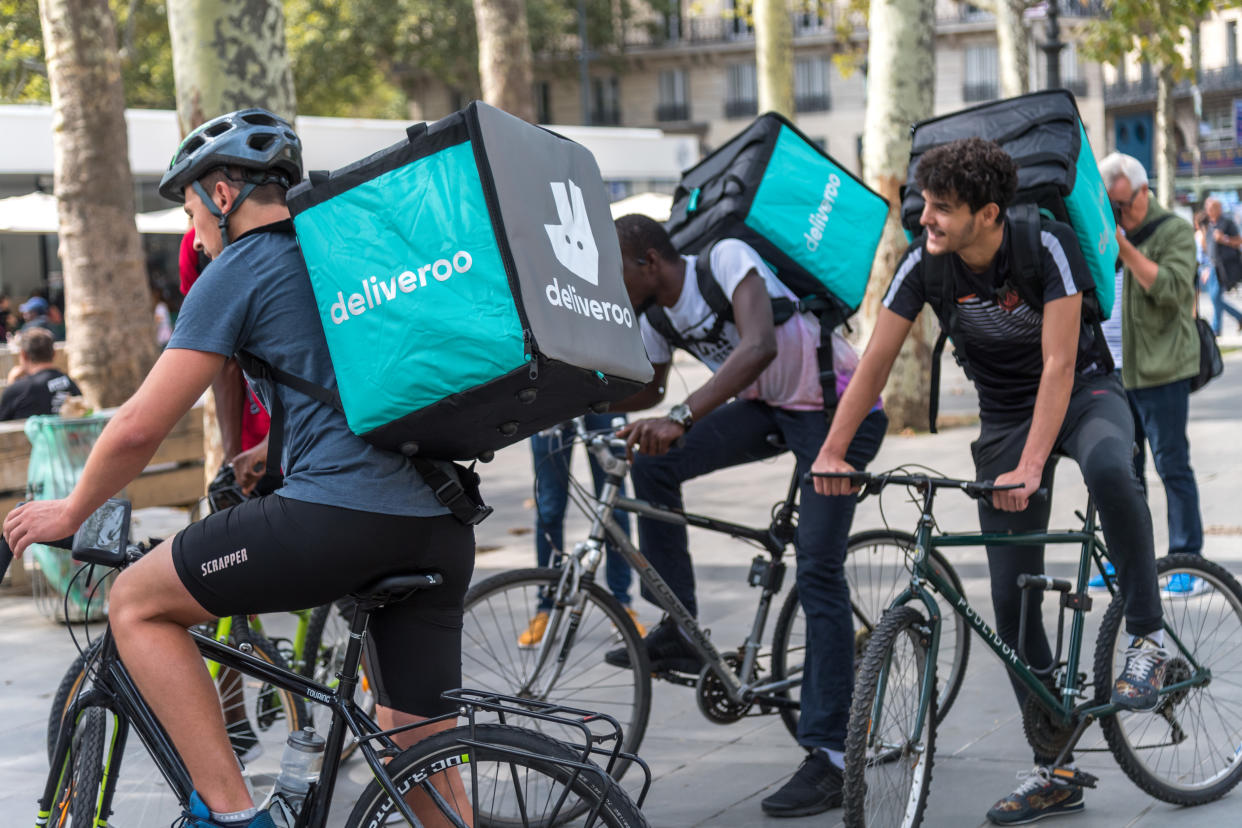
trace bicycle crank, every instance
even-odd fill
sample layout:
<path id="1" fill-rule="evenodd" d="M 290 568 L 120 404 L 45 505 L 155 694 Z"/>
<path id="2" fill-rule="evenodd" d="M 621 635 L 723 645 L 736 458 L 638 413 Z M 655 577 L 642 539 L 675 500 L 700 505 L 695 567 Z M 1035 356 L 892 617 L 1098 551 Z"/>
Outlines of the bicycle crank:
<path id="1" fill-rule="evenodd" d="M 730 699 L 727 688 L 708 664 L 702 670 L 698 679 L 696 691 L 696 700 L 701 711 L 708 720 L 720 724 L 731 724 L 746 716 L 753 706 L 753 701 L 735 702 Z M 725 653 L 723 657 L 724 662 L 736 674 L 740 669 L 740 659 L 737 653 Z M 751 678 L 752 683 L 757 677 L 757 669 L 754 669 Z"/>

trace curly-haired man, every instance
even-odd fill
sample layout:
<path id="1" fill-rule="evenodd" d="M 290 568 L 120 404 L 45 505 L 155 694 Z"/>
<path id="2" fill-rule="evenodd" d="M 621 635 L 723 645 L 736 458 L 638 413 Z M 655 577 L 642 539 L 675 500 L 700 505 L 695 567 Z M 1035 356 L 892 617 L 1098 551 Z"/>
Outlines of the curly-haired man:
<path id="1" fill-rule="evenodd" d="M 1131 462 L 1134 434 L 1130 410 L 1101 336 L 1083 318 L 1083 293 L 1094 286 L 1071 228 L 1053 221 L 1040 226 L 1037 270 L 1042 309 L 1026 302 L 1034 287 L 1020 283 L 1007 208 L 1017 189 L 1017 169 L 1012 159 L 995 143 L 969 137 L 925 153 L 916 170 L 916 181 L 926 203 L 920 220 L 926 232 L 910 246 L 898 266 L 864 356 L 841 402 L 812 470 L 816 472 L 849 472 L 844 450 L 886 380 L 902 344 L 924 303 L 929 304 L 966 358 L 980 401 L 980 436 L 971 446 L 978 478 L 1020 487 L 994 493 L 991 503 L 978 506 L 981 529 L 986 532 L 1043 530 L 1047 525 L 1051 503 L 1031 497 L 1038 487 L 1051 487 L 1054 452 L 1075 459 L 1096 502 L 1125 600 L 1126 631 L 1133 636 L 1111 700 L 1131 710 L 1154 707 L 1168 656 L 1163 647 L 1162 615 L 1155 573 L 1152 521 Z M 1036 771 L 987 813 L 995 824 L 1016 824 L 1083 809 L 1082 789 L 1046 768 L 1056 757 L 1036 755 Z M 992 598 L 999 636 L 1016 651 L 1022 611 L 1018 575 L 1043 572 L 1043 546 L 988 548 Z M 1050 665 L 1052 657 L 1042 622 L 1040 592 L 1027 605 L 1025 653 L 1034 666 Z M 847 479 L 819 479 L 815 486 L 823 495 L 845 494 L 850 488 Z M 1014 681 L 1020 704 L 1027 690 Z"/>

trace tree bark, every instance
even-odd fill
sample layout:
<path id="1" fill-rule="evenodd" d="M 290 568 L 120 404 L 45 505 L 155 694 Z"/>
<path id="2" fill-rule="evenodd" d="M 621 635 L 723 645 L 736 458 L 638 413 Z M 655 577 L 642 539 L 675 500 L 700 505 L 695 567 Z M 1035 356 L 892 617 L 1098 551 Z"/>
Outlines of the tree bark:
<path id="1" fill-rule="evenodd" d="M 284 14 L 280 0 L 169 0 L 167 5 L 172 47 L 178 118 L 183 136 L 212 117 L 258 105 L 292 122 L 297 112 L 292 70 L 286 46 Z M 204 425 L 205 484 L 210 482 L 224 459 L 214 395 L 209 391 L 203 413 Z"/>
<path id="2" fill-rule="evenodd" d="M 169 0 L 167 5 L 172 47 L 178 118 L 183 135 L 210 118 L 247 107 L 260 106 L 292 122 L 296 112 L 296 99 L 291 68 L 286 46 L 283 6 L 278 0 Z"/>
<path id="3" fill-rule="evenodd" d="M 536 118 L 533 88 L 533 69 L 525 0 L 473 0 L 479 44 L 479 69 L 483 101 L 533 124 Z"/>
<path id="4" fill-rule="evenodd" d="M 1160 205 L 1171 210 L 1174 202 L 1176 161 L 1175 115 L 1173 93 L 1175 83 L 1172 66 L 1164 65 L 1159 68 L 1156 102 L 1154 149 L 1156 173 L 1158 188 L 1157 198 Z"/>
<path id="5" fill-rule="evenodd" d="M 54 175 L 59 217 L 59 253 L 64 273 L 69 370 L 92 407 L 118 406 L 135 392 L 156 357 L 154 319 L 143 254 L 134 218 L 135 206 L 115 22 L 107 0 L 39 0 L 53 112 Z"/>
<path id="6" fill-rule="evenodd" d="M 793 41 L 792 20 L 786 0 L 754 0 L 754 15 L 756 46 L 758 108 L 760 112 L 774 111 L 793 121 L 795 117 L 795 99 L 792 45 Z"/>
<path id="7" fill-rule="evenodd" d="M 995 0 L 1000 92 L 1002 98 L 1017 96 L 1029 92 L 1029 57 L 1027 33 L 1022 14 L 1024 3 L 1020 0 Z"/>
<path id="8" fill-rule="evenodd" d="M 932 114 L 934 85 L 933 4 L 920 0 L 871 0 L 869 18 L 868 74 L 863 146 L 864 181 L 888 200 L 890 213 L 873 266 L 862 308 L 861 326 L 864 338 L 869 336 L 897 263 L 907 244 L 900 223 L 900 188 L 906 178 L 909 160 L 911 124 Z M 930 312 L 923 312 L 915 324 L 897 360 L 884 393 L 891 430 L 925 426 L 934 324 Z"/>

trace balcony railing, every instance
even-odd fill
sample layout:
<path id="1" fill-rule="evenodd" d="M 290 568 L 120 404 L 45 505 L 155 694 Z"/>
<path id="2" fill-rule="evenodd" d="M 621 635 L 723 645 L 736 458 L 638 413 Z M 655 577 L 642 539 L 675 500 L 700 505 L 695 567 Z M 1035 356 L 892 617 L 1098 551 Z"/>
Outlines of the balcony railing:
<path id="1" fill-rule="evenodd" d="M 1135 80 L 1127 80 L 1107 85 L 1105 91 L 1105 99 L 1108 105 L 1121 105 L 1147 102 L 1155 98 L 1157 92 L 1158 80 L 1154 75 Z M 1242 63 L 1201 70 L 1200 78 L 1200 90 L 1205 93 L 1218 92 L 1242 92 Z M 1191 93 L 1191 85 L 1188 79 L 1175 84 L 1174 97 L 1188 97 Z"/>
<path id="2" fill-rule="evenodd" d="M 1103 0 L 1057 0 L 1059 17 L 1068 18 L 1106 17 L 1109 13 Z M 995 14 L 964 2 L 956 4 L 956 8 L 943 14 L 937 15 L 937 23 L 942 24 L 971 23 L 992 23 L 995 19 Z"/>
<path id="3" fill-rule="evenodd" d="M 825 94 L 819 95 L 806 95 L 796 96 L 795 101 L 795 110 L 798 112 L 823 112 L 831 110 L 831 99 L 829 95 Z"/>
<path id="4" fill-rule="evenodd" d="M 670 122 L 685 121 L 689 120 L 689 105 L 686 103 L 671 103 L 667 104 L 659 104 L 656 108 L 656 120 L 660 122 Z"/>
<path id="5" fill-rule="evenodd" d="M 733 118 L 752 117 L 758 114 L 758 108 L 757 100 L 751 99 L 747 100 L 743 99 L 737 99 L 733 100 L 726 100 L 724 109 L 726 118 Z"/>
<path id="6" fill-rule="evenodd" d="M 669 27 L 659 20 L 629 24 L 623 34 L 622 40 L 625 47 L 654 47 L 717 44 L 734 42 L 745 43 L 754 42 L 754 30 L 743 21 L 733 16 L 683 16 L 676 27 Z M 821 19 L 802 13 L 793 13 L 792 18 L 795 39 L 833 34 L 834 20 L 829 15 Z"/>
<path id="7" fill-rule="evenodd" d="M 1066 79 L 1062 78 L 1061 85 L 1073 93 L 1078 98 L 1084 97 L 1087 93 L 1088 85 L 1085 78 L 1078 78 Z"/>
<path id="8" fill-rule="evenodd" d="M 964 83 L 962 89 L 962 97 L 964 102 L 978 102 L 992 100 L 998 98 L 998 85 L 994 82 L 986 82 L 982 83 Z"/>
<path id="9" fill-rule="evenodd" d="M 621 116 L 619 108 L 611 107 L 604 108 L 594 107 L 591 110 L 591 124 L 594 126 L 616 126 L 621 124 Z"/>

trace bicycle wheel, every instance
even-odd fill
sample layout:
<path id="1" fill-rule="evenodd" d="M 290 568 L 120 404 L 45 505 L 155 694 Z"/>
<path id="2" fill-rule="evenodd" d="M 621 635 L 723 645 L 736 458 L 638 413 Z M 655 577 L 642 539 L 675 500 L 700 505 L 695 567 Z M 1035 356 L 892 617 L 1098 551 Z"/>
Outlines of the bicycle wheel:
<path id="1" fill-rule="evenodd" d="M 1175 574 L 1199 579 L 1194 589 L 1181 597 L 1162 591 L 1161 602 L 1165 625 L 1165 646 L 1171 653 L 1164 680 L 1166 686 L 1192 678 L 1195 663 L 1212 672 L 1206 683 L 1162 696 L 1154 711 L 1120 713 L 1100 720 L 1104 736 L 1119 765 L 1137 786 L 1155 798 L 1174 804 L 1197 805 L 1221 798 L 1242 779 L 1242 590 L 1233 576 L 1222 567 L 1197 555 L 1175 554 L 1156 560 L 1158 583 L 1164 588 Z M 1102 620 L 1096 647 L 1094 673 L 1097 703 L 1107 703 L 1130 636 L 1123 630 L 1123 602 L 1120 594 L 1112 600 Z"/>
<path id="2" fill-rule="evenodd" d="M 913 606 L 902 606 L 885 613 L 871 637 L 857 678 L 846 739 L 843 815 L 846 826 L 857 828 L 865 826 L 913 828 L 921 823 L 931 782 L 935 737 L 937 696 L 933 693 L 925 699 L 921 692 L 926 671 L 933 668 L 927 657 L 929 634 L 926 620 Z M 910 737 L 921 714 L 924 722 L 919 739 Z M 876 702 L 882 687 L 883 697 Z"/>
<path id="3" fill-rule="evenodd" d="M 344 662 L 346 649 L 349 641 L 350 619 L 354 605 L 352 599 L 342 599 L 336 602 L 320 606 L 313 610 L 308 624 L 304 649 L 305 656 L 299 672 L 317 682 L 335 688 L 338 683 L 337 676 Z M 354 701 L 358 708 L 369 716 L 375 716 L 376 698 L 363 662 L 359 668 L 358 684 L 354 694 Z M 326 733 L 331 717 L 330 708 L 316 705 L 311 712 L 319 721 L 321 733 Z M 356 751 L 357 743 L 347 739 L 341 750 L 341 760 L 347 759 Z"/>
<path id="4" fill-rule="evenodd" d="M 92 828 L 104 773 L 104 744 L 106 729 L 105 720 L 107 713 L 103 708 L 91 707 L 82 711 L 76 723 L 65 765 L 52 805 L 49 824 L 61 828 Z"/>
<path id="5" fill-rule="evenodd" d="M 253 777 L 275 777 L 279 772 L 280 759 L 288 734 L 311 724 L 306 701 L 291 692 L 275 688 L 259 679 L 221 668 L 216 683 L 230 741 L 248 774 Z M 272 641 L 252 632 L 235 631 L 229 643 L 245 652 L 249 645 L 249 654 L 275 666 L 288 667 Z"/>
<path id="6" fill-rule="evenodd" d="M 581 592 L 554 600 L 544 638 L 536 648 L 519 648 L 517 639 L 540 609 L 541 596 L 556 594 L 562 571 L 544 568 L 511 571 L 494 576 L 471 587 L 466 596 L 462 651 L 463 686 L 483 688 L 531 700 L 573 706 L 610 715 L 620 723 L 623 735 L 622 751 L 635 753 L 642 740 L 650 711 L 651 681 L 645 648 L 631 619 L 615 598 L 595 584 L 583 582 Z M 604 662 L 605 652 L 623 646 L 629 655 L 630 668 L 616 667 Z M 613 768 L 613 777 L 619 780 L 630 763 L 620 760 Z M 583 603 L 581 617 L 575 625 L 573 606 L 579 598 Z M 576 734 L 557 732 L 552 724 L 552 736 L 572 740 Z M 531 722 L 534 728 L 550 727 L 546 722 Z"/>
<path id="7" fill-rule="evenodd" d="M 62 678 L 55 692 L 49 714 L 46 739 L 48 758 L 52 759 L 57 737 L 65 715 L 69 706 L 83 688 L 87 679 L 87 665 L 93 661 L 102 644 L 102 638 L 96 638 L 74 660 Z"/>
<path id="8" fill-rule="evenodd" d="M 626 828 L 648 824 L 628 796 L 605 775 L 580 771 L 564 763 L 577 761 L 581 754 L 540 732 L 504 725 L 479 724 L 472 740 L 470 728 L 461 727 L 431 736 L 399 754 L 386 768 L 398 791 L 418 790 L 410 800 L 415 807 L 434 808 L 426 791 L 433 786 L 443 799 L 431 812 L 445 815 L 445 825 L 454 818 L 481 828 L 576 825 Z M 397 809 L 377 781 L 371 781 L 356 804 L 346 825 L 355 828 L 383 825 Z"/>
<path id="9" fill-rule="evenodd" d="M 847 542 L 846 572 L 856 624 L 855 641 L 855 671 L 859 668 L 868 642 L 882 614 L 909 582 L 909 559 L 915 543 L 914 537 L 906 533 L 888 530 L 875 530 L 853 534 Z M 949 607 L 943 606 L 940 647 L 937 659 L 937 673 L 940 689 L 937 705 L 937 722 L 942 721 L 955 700 L 964 678 L 970 647 L 970 630 Z M 775 624 L 772 648 L 772 673 L 775 681 L 800 675 L 806 646 L 805 621 L 795 585 L 787 596 Z M 964 594 L 960 579 L 946 559 L 934 549 L 929 558 L 931 566 L 960 593 Z M 799 710 L 782 708 L 780 714 L 789 732 L 796 737 Z M 795 699 L 799 698 L 796 686 L 789 693 Z"/>

